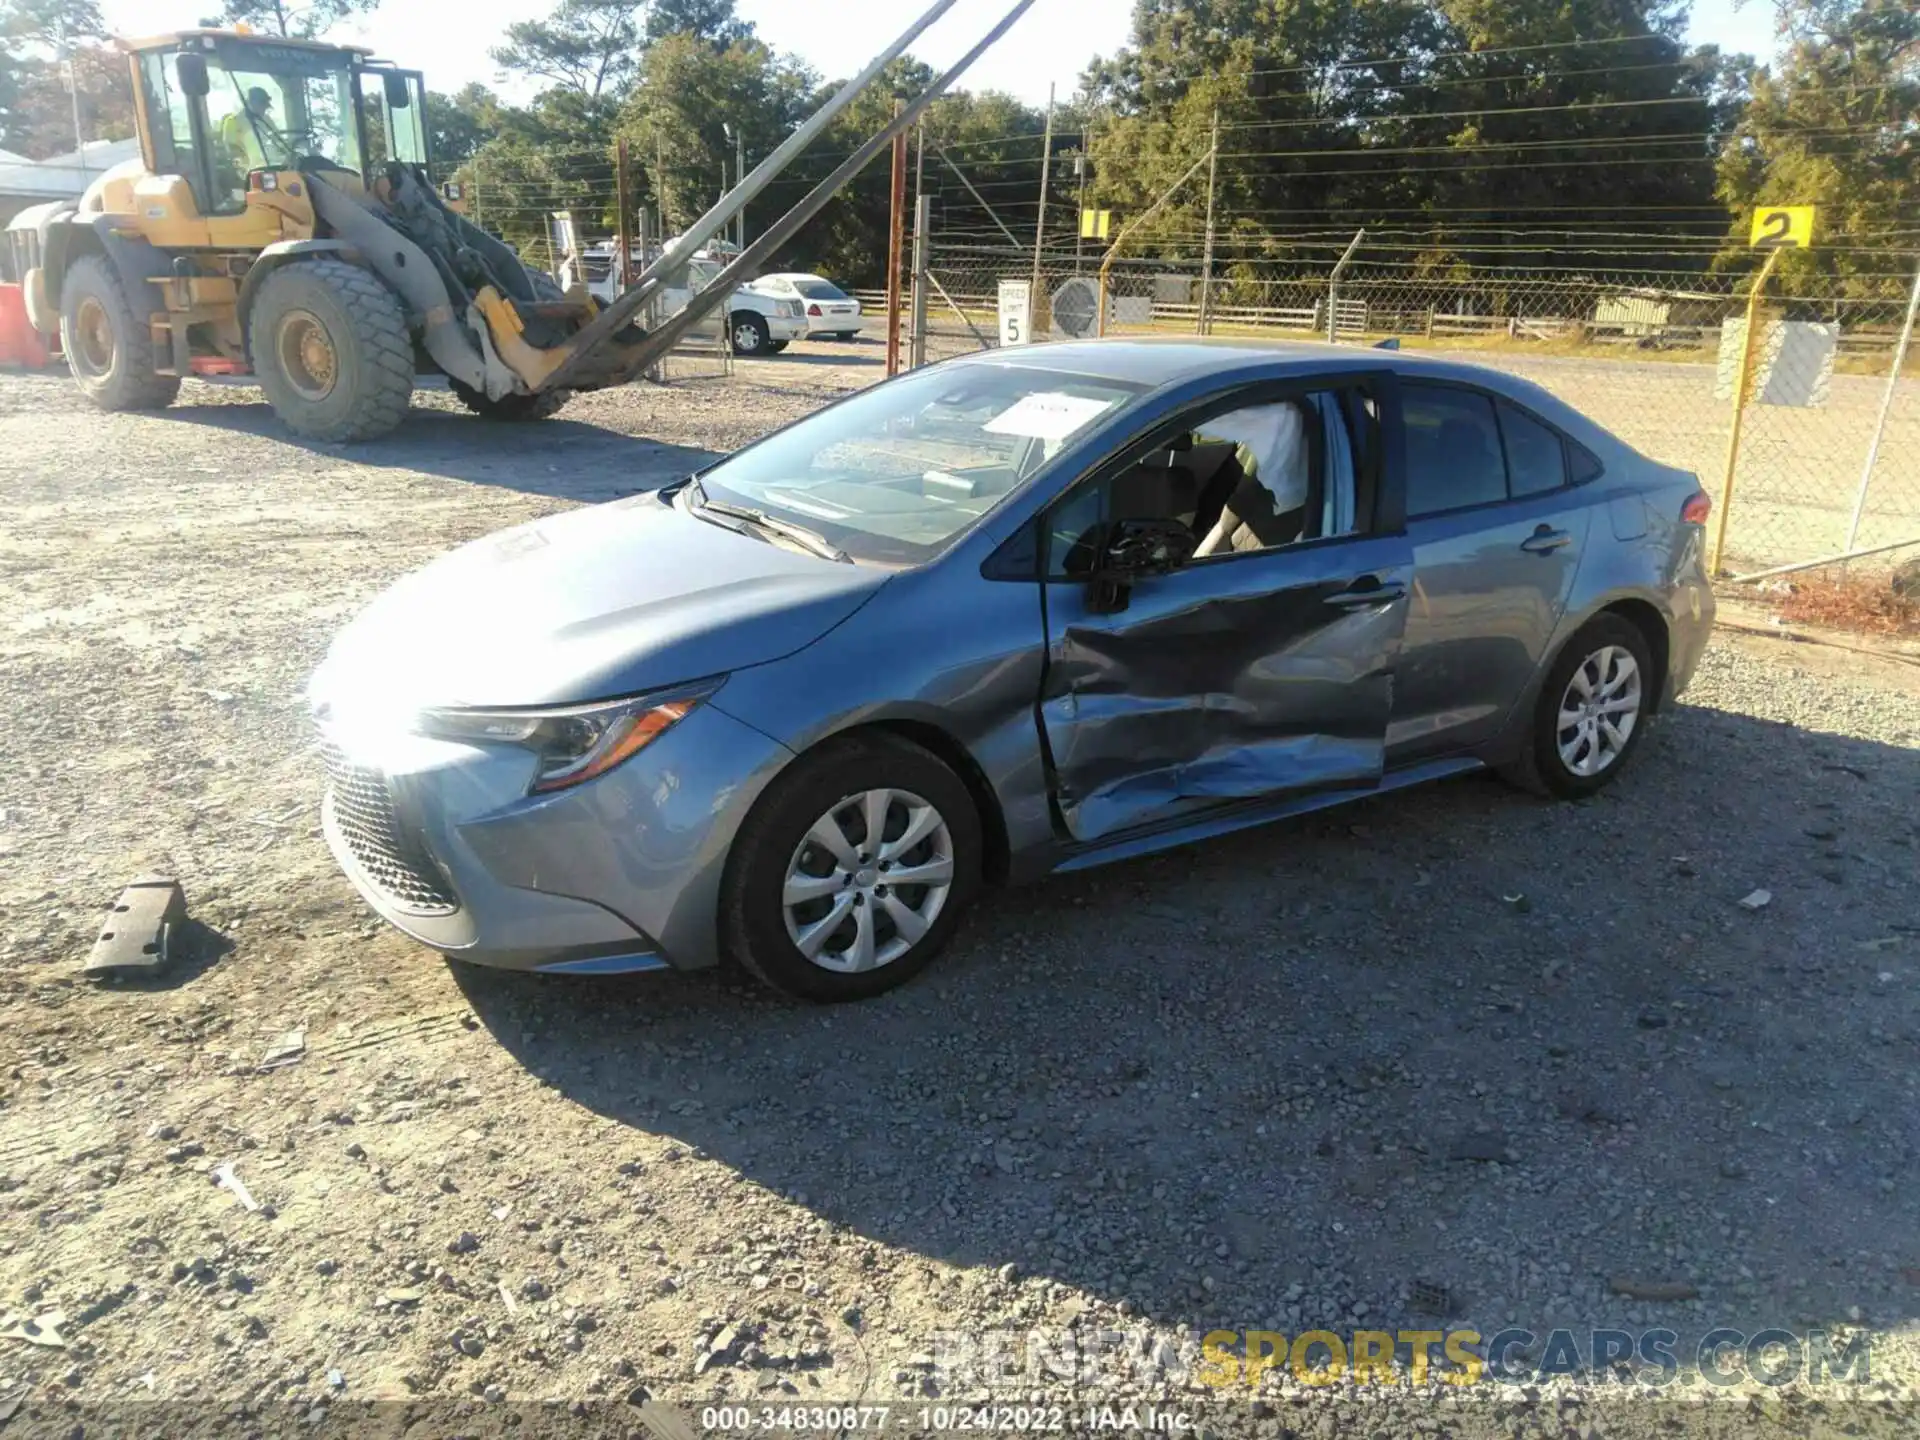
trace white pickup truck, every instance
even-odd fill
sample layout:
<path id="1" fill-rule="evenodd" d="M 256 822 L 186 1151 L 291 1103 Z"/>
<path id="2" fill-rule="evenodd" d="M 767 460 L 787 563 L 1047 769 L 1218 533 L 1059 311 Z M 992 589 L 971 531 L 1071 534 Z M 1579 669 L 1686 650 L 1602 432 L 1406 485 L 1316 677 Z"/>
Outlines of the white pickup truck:
<path id="1" fill-rule="evenodd" d="M 734 354 L 748 356 L 775 354 L 785 349 L 793 340 L 806 337 L 808 325 L 803 301 L 759 293 L 754 288 L 745 287 L 734 290 L 722 308 Z M 616 245 L 611 241 L 596 242 L 563 263 L 558 278 L 563 288 L 585 282 L 590 294 L 602 304 L 611 303 L 620 293 L 616 278 Z M 671 281 L 655 314 L 663 320 L 686 306 L 695 288 L 703 288 L 720 274 L 725 261 L 704 250 L 688 261 L 686 271 Z"/>

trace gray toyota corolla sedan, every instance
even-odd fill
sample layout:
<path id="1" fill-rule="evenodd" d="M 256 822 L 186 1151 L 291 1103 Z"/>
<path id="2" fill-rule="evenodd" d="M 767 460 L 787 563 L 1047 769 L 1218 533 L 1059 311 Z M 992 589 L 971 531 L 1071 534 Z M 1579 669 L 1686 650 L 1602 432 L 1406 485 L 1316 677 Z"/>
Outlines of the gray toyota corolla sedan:
<path id="1" fill-rule="evenodd" d="M 324 830 L 342 867 L 382 916 L 432 947 L 473 963 L 571 974 L 711 966 L 728 955 L 780 990 L 822 1001 L 873 995 L 911 977 L 941 949 L 981 885 L 1100 864 L 1482 766 L 1550 795 L 1580 797 L 1610 782 L 1694 670 L 1713 617 L 1701 556 L 1707 500 L 1694 476 L 1653 462 L 1533 384 L 1485 369 L 1392 352 L 1300 345 L 1104 341 L 1006 350 L 941 364 L 862 391 L 666 489 L 530 523 L 459 549 L 392 587 L 340 634 L 310 688 L 330 775 Z"/>

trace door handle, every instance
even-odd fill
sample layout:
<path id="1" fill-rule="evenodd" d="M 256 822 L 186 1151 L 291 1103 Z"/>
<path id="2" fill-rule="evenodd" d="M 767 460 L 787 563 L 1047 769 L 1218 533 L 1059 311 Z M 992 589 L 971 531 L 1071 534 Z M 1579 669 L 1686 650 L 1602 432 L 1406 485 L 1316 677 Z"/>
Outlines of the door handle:
<path id="1" fill-rule="evenodd" d="M 1572 536 L 1568 531 L 1554 529 L 1543 524 L 1527 539 L 1522 542 L 1520 548 L 1529 553 L 1543 555 L 1549 554 L 1572 544 Z"/>
<path id="2" fill-rule="evenodd" d="M 1326 596 L 1323 603 L 1331 607 L 1349 609 L 1392 603 L 1403 598 L 1407 593 L 1405 585 L 1384 583 L 1376 576 L 1368 575 L 1354 580 L 1348 589 Z"/>

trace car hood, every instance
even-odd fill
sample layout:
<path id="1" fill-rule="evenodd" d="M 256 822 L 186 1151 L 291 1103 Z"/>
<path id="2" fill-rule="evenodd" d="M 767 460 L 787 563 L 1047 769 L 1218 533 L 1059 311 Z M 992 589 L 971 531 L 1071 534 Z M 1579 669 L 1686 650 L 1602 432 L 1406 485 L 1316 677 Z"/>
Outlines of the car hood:
<path id="1" fill-rule="evenodd" d="M 514 707 L 560 705 L 621 696 L 729 672 L 789 655 L 840 623 L 885 583 L 889 572 L 803 555 L 686 515 L 649 494 L 534 521 L 463 546 L 394 584 L 340 632 L 309 689 L 316 706 L 360 709 L 433 706 Z"/>

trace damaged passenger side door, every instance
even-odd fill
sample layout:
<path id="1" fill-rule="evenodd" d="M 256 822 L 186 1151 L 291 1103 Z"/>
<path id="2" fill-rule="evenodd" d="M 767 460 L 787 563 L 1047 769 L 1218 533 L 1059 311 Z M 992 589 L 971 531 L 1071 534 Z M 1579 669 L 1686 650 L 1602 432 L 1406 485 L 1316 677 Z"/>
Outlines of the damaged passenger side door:
<path id="1" fill-rule="evenodd" d="M 1084 843 L 1182 821 L 1204 810 L 1277 794 L 1375 786 L 1382 779 L 1393 670 L 1406 617 L 1413 562 L 1400 514 L 1400 479 L 1381 417 L 1390 415 L 1393 377 L 1385 371 L 1240 391 L 1164 424 L 1062 496 L 1042 523 L 1047 661 L 1039 712 L 1057 816 L 1071 841 Z"/>

